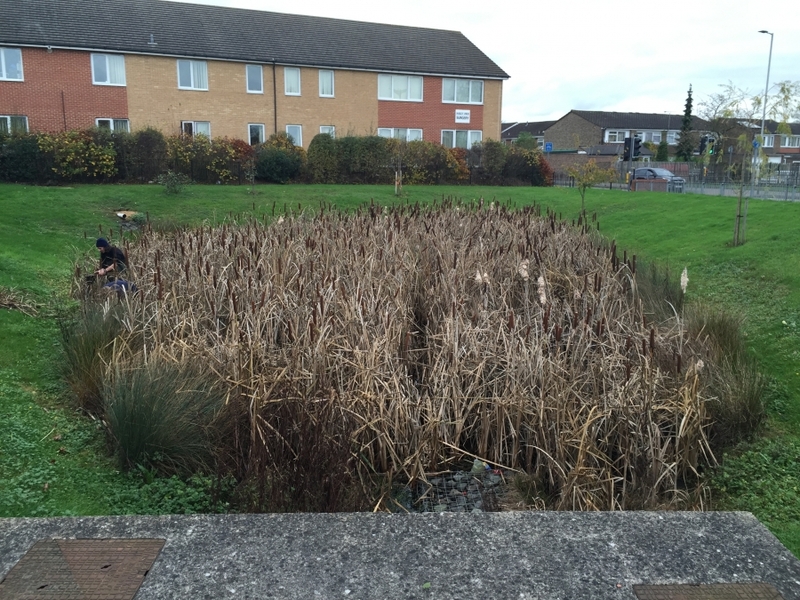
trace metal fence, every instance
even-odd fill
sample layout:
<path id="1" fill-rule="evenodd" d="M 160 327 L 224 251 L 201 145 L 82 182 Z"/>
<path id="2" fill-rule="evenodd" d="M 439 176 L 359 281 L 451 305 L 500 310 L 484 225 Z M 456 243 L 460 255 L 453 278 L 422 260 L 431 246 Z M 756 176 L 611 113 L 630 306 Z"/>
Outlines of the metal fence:
<path id="1" fill-rule="evenodd" d="M 649 163 L 634 163 L 634 167 L 645 166 L 667 169 L 686 180 L 682 189 L 668 190 L 675 193 L 693 193 L 714 196 L 725 196 L 736 197 L 741 193 L 744 197 L 783 201 L 800 202 L 800 165 L 776 165 L 764 172 L 760 177 L 751 179 L 748 174 L 740 178 L 731 175 L 731 171 L 723 165 L 705 166 L 687 163 L 651 162 Z M 605 184 L 599 184 L 593 187 L 611 189 L 628 189 L 627 180 L 628 164 L 620 161 L 617 165 L 618 178 L 616 182 Z M 553 185 L 563 187 L 575 187 L 574 178 L 563 172 L 556 172 L 553 177 Z"/>

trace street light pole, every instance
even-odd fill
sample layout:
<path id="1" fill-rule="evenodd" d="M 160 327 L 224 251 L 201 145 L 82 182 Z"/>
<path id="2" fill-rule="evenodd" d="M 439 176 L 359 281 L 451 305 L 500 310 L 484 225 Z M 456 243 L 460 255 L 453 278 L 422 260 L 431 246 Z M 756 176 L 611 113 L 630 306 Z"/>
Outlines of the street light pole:
<path id="1" fill-rule="evenodd" d="M 767 76 L 765 88 L 765 95 L 763 103 L 762 119 L 760 137 L 760 143 L 763 144 L 767 101 L 771 63 L 771 59 L 774 37 L 774 33 L 764 30 L 759 30 L 758 32 L 770 35 L 770 48 L 769 52 Z M 747 214 L 749 198 L 745 202 L 745 207 L 742 226 L 742 244 L 746 239 Z M 755 169 L 758 156 L 758 144 L 754 142 L 754 152 L 752 168 Z M 753 184 L 755 173 L 751 174 L 751 186 L 750 197 L 753 197 Z"/>
<path id="2" fill-rule="evenodd" d="M 763 145 L 764 134 L 768 92 L 771 63 L 771 58 L 774 38 L 774 34 L 766 30 L 760 30 L 759 33 L 770 34 L 770 47 L 769 54 L 767 75 L 765 89 L 765 94 L 763 108 L 761 128 L 761 141 Z"/>

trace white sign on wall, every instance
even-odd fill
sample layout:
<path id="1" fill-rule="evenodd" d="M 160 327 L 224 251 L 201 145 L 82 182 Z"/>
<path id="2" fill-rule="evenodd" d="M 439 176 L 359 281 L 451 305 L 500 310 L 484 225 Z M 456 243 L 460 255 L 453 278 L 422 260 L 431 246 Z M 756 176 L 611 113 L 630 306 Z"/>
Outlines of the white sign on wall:
<path id="1" fill-rule="evenodd" d="M 455 123 L 470 123 L 470 110 L 460 110 L 456 109 L 455 112 Z"/>

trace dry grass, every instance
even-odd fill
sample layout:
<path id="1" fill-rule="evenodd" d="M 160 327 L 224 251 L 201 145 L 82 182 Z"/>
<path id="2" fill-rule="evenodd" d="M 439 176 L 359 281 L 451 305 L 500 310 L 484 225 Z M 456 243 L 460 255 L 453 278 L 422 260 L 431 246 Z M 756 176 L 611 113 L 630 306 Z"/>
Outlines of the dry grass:
<path id="1" fill-rule="evenodd" d="M 468 454 L 529 475 L 552 508 L 609 510 L 692 505 L 699 496 L 699 469 L 714 461 L 706 438 L 710 423 L 703 395 L 704 386 L 678 318 L 657 322 L 646 316 L 630 263 L 588 231 L 527 210 L 513 211 L 494 206 L 456 206 L 446 203 L 433 209 L 367 207 L 352 216 L 324 210 L 317 217 L 291 216 L 269 224 L 255 222 L 165 233 L 145 232 L 131 249 L 140 295 L 125 300 L 124 331 L 136 343 L 115 343 L 113 364 L 143 364 L 149 355 L 170 356 L 175 362 L 196 364 L 225 382 L 231 423 L 224 460 L 242 481 L 255 482 L 256 507 L 264 505 L 263 495 L 276 492 L 277 470 L 319 468 L 321 456 L 342 456 L 353 482 L 361 481 L 366 491 L 374 473 L 411 480 L 448 467 Z M 330 481 L 315 493 L 344 496 Z"/>
<path id="2" fill-rule="evenodd" d="M 36 302 L 20 291 L 12 288 L 8 288 L 4 286 L 0 286 L 0 308 L 19 311 L 29 316 L 36 316 L 38 312 L 39 308 Z"/>

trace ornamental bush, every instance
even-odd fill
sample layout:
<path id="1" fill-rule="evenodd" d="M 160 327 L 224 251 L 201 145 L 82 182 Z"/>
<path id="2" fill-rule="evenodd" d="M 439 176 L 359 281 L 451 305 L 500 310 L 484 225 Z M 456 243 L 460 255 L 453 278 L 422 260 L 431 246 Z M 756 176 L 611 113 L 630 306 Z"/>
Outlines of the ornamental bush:
<path id="1" fill-rule="evenodd" d="M 51 170 L 61 181 L 89 181 L 101 179 L 110 179 L 117 174 L 114 148 L 103 140 L 95 140 L 94 132 L 90 130 L 71 130 L 66 132 L 52 133 L 38 133 L 38 144 L 40 149 L 52 163 Z"/>
<path id="2" fill-rule="evenodd" d="M 32 183 L 42 182 L 46 180 L 48 174 L 52 174 L 52 164 L 48 164 L 38 144 L 38 137 L 33 134 L 0 134 L 0 181 Z"/>

